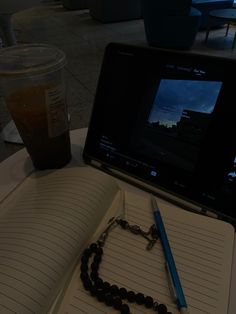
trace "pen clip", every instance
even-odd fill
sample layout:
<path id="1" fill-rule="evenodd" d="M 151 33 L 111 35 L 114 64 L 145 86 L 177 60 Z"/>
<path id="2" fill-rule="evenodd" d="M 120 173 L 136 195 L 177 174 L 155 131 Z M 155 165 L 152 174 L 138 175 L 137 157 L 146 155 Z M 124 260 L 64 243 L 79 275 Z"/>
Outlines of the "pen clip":
<path id="1" fill-rule="evenodd" d="M 171 276 L 168 264 L 166 263 L 165 262 L 165 267 L 167 275 L 167 280 L 170 293 L 170 294 L 172 298 L 174 303 L 177 303 L 178 298 L 177 297 L 174 286 Z"/>

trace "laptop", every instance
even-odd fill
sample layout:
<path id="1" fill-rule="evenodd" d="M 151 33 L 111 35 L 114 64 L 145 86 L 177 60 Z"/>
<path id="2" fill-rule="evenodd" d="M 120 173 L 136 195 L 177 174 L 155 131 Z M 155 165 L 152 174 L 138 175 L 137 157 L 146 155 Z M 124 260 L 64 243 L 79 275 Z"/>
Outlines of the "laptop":
<path id="1" fill-rule="evenodd" d="M 180 51 L 175 51 L 118 43 L 110 43 L 106 48 L 99 78 L 89 127 L 83 154 L 83 158 L 86 163 L 112 174 L 157 195 L 161 196 L 188 209 L 211 215 L 230 222 L 236 226 L 236 128 L 235 81 L 231 79 L 236 74 L 236 61 L 234 60 Z"/>

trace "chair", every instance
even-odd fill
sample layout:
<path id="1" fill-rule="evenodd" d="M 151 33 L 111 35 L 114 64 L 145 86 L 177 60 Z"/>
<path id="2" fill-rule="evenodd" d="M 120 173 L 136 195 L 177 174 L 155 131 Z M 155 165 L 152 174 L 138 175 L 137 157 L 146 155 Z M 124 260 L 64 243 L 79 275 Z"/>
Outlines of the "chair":
<path id="1" fill-rule="evenodd" d="M 19 1 L 13 0 L 0 0 L 0 28 L 2 31 L 3 38 L 3 42 L 5 46 L 10 46 L 16 44 L 16 40 L 12 25 L 12 23 L 11 19 L 13 14 L 19 11 L 39 5 L 40 5 L 41 0 L 17 0 Z"/>
<path id="2" fill-rule="evenodd" d="M 192 46 L 200 24 L 201 12 L 196 9 L 191 7 L 191 0 L 141 0 L 142 12 L 146 37 L 148 44 L 155 47 L 179 49 L 188 49 Z"/>
<path id="3" fill-rule="evenodd" d="M 136 19 L 140 19 L 141 17 L 141 5 L 140 0 L 90 0 L 89 2 L 89 6 L 90 14 L 93 18 L 103 23 L 109 23 L 122 21 Z"/>

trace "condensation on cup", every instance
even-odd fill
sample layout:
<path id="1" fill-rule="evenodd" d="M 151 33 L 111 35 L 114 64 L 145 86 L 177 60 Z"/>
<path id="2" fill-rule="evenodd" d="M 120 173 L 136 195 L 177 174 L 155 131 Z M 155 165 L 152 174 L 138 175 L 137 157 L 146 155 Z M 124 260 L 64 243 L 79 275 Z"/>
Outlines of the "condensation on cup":
<path id="1" fill-rule="evenodd" d="M 36 169 L 41 169 L 60 168 L 67 164 L 71 158 L 71 147 L 69 133 L 69 126 L 64 78 L 64 69 L 66 62 L 66 57 L 64 52 L 53 46 L 42 44 L 23 44 L 1 49 L 0 54 L 0 82 L 8 109 L 15 123 L 21 137 Z"/>

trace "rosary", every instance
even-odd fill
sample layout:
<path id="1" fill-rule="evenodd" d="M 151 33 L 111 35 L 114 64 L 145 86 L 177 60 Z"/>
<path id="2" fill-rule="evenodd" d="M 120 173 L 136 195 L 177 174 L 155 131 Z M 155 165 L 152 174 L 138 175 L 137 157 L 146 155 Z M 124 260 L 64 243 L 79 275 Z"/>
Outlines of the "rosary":
<path id="1" fill-rule="evenodd" d="M 156 301 L 150 296 L 146 296 L 142 293 L 136 293 L 123 287 L 119 287 L 106 281 L 103 281 L 98 272 L 100 263 L 101 263 L 103 254 L 103 246 L 112 227 L 119 226 L 123 229 L 133 233 L 133 234 L 140 235 L 148 241 L 147 248 L 149 250 L 151 249 L 158 239 L 158 233 L 155 225 L 152 225 L 147 232 L 143 231 L 138 225 L 130 225 L 126 220 L 118 218 L 113 218 L 108 226 L 98 239 L 96 243 L 92 243 L 83 253 L 81 258 L 80 277 L 82 281 L 84 289 L 90 292 L 91 296 L 95 297 L 100 302 L 104 302 L 108 307 L 112 307 L 117 310 L 122 314 L 131 314 L 129 305 L 123 301 L 126 300 L 130 303 L 136 303 L 137 305 L 141 305 L 153 310 L 159 314 L 173 314 L 168 311 L 166 305 L 163 304 Z"/>

